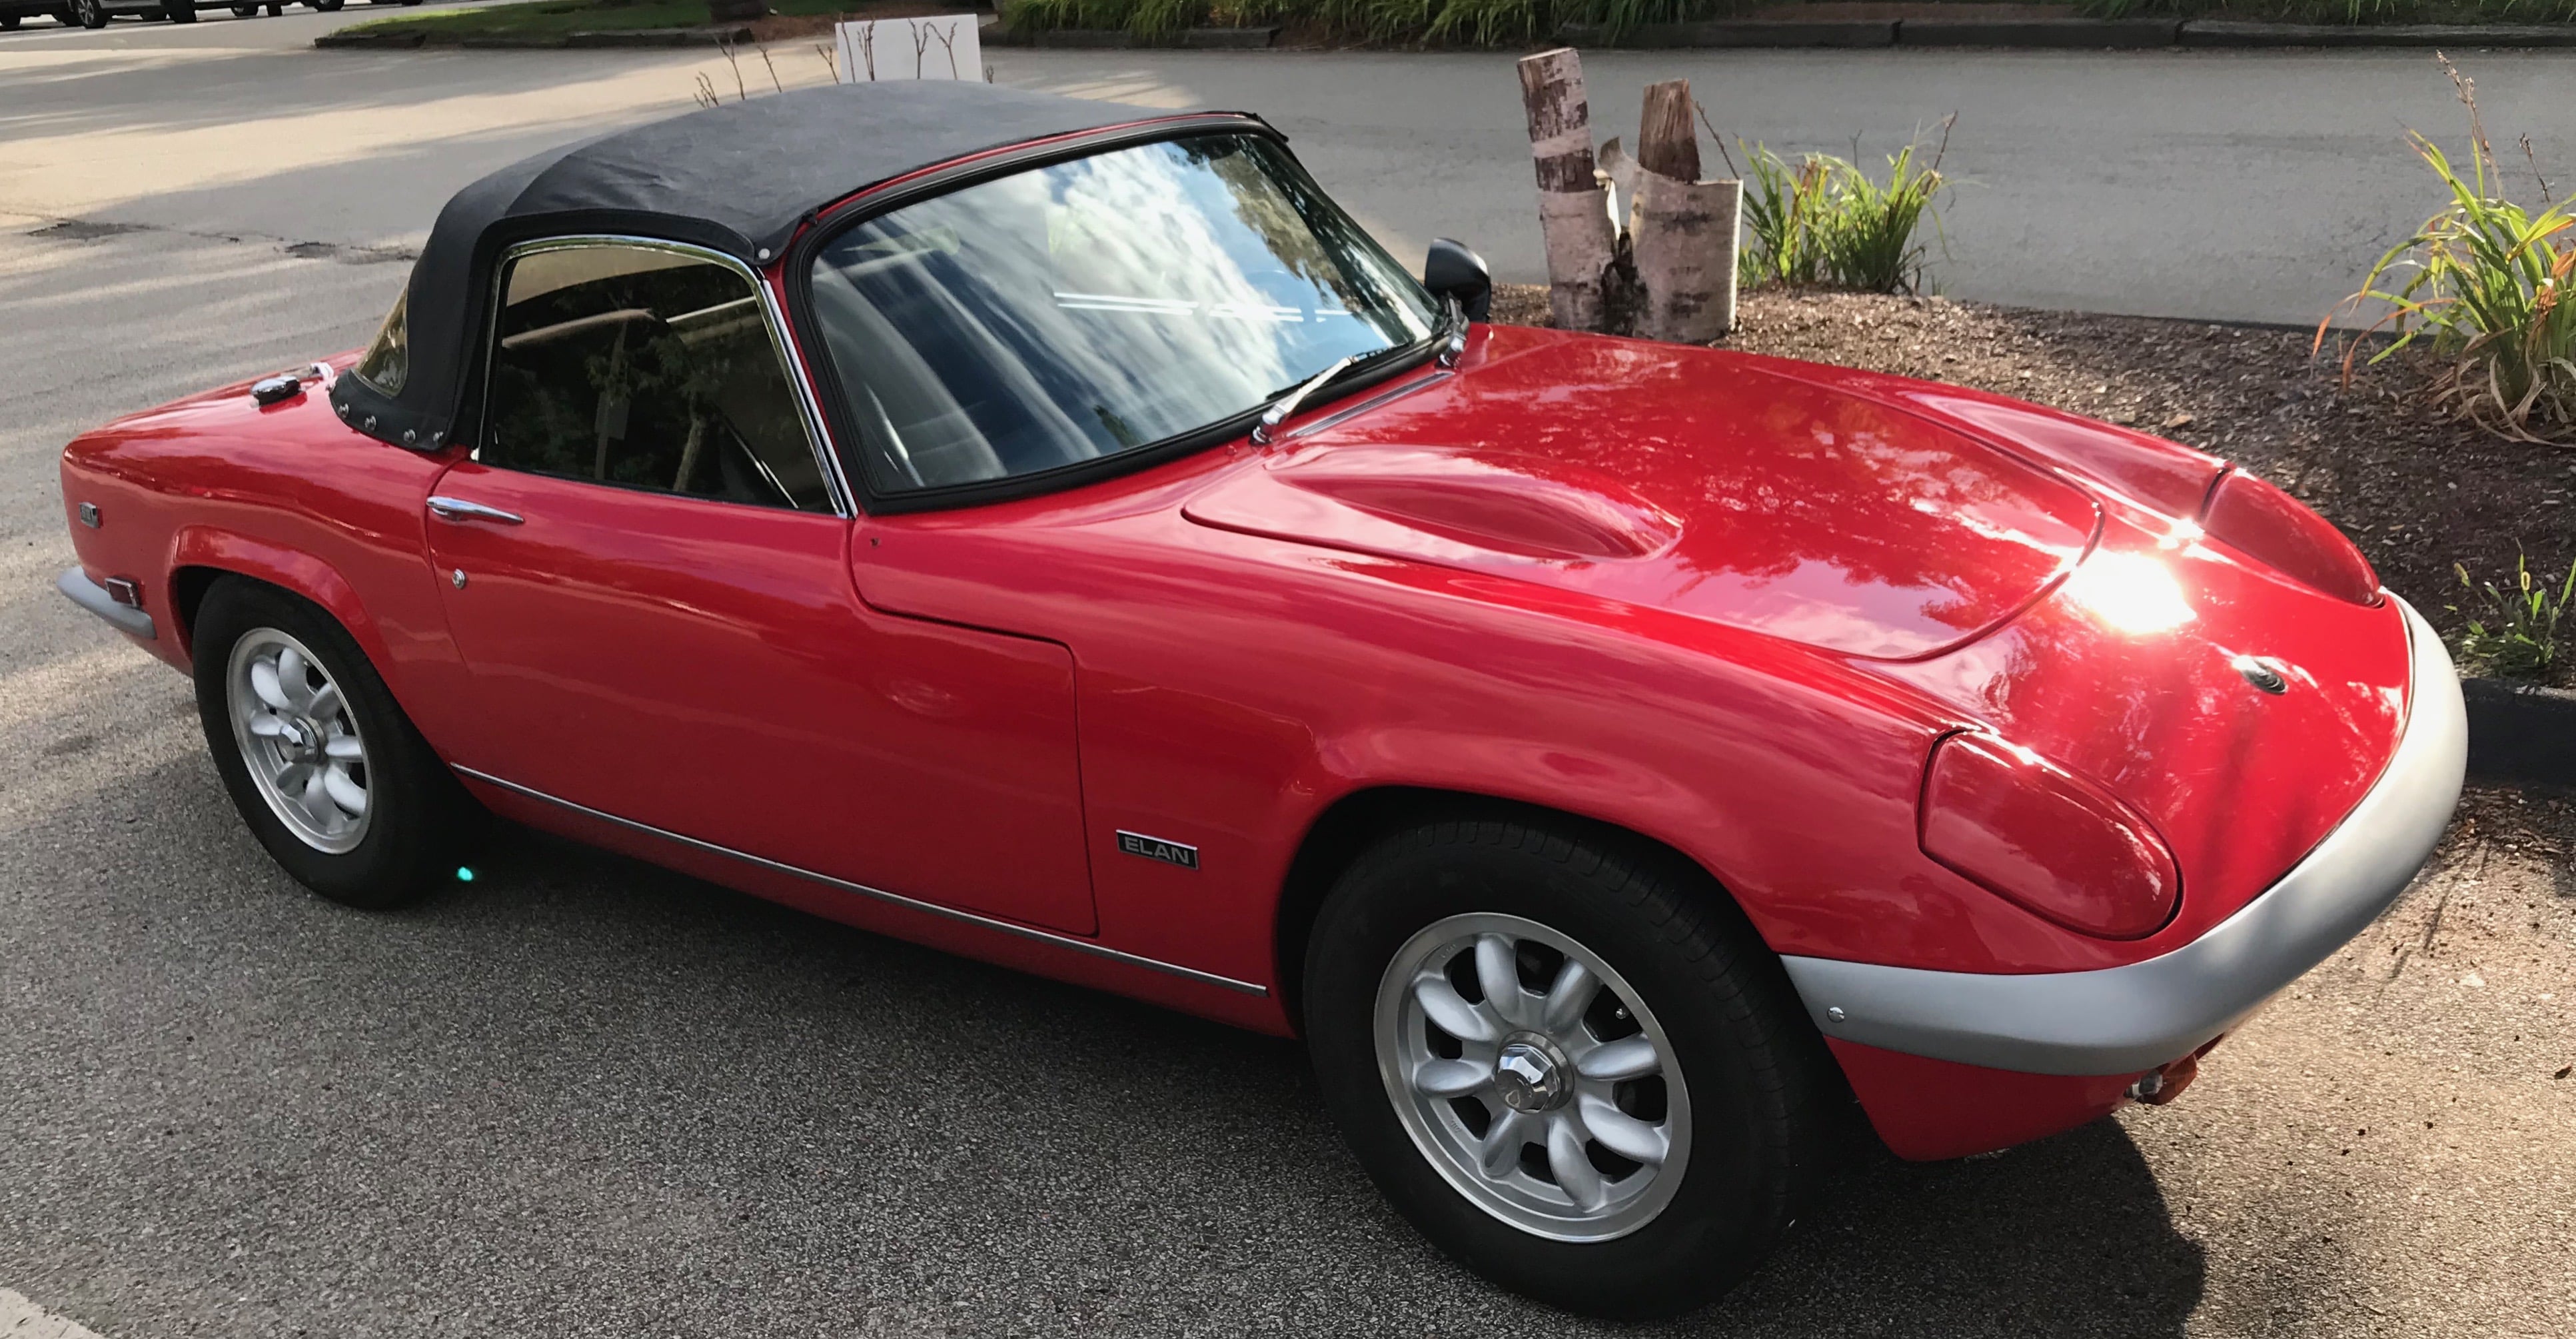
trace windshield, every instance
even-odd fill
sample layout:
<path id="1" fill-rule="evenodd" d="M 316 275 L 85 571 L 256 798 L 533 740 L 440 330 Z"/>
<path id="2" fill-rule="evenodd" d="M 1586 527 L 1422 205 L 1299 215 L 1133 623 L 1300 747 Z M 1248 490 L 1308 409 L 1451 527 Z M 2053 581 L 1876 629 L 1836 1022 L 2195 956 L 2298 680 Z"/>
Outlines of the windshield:
<path id="1" fill-rule="evenodd" d="M 1254 410 L 1345 356 L 1365 357 L 1427 340 L 1438 315 L 1426 293 L 1329 200 L 1276 144 L 1255 136 L 1225 135 L 1151 144 L 1039 168 L 962 189 L 854 226 L 820 250 L 812 270 L 813 311 L 862 442 L 865 473 L 876 493 L 891 494 L 1018 477 L 1125 453 Z"/>

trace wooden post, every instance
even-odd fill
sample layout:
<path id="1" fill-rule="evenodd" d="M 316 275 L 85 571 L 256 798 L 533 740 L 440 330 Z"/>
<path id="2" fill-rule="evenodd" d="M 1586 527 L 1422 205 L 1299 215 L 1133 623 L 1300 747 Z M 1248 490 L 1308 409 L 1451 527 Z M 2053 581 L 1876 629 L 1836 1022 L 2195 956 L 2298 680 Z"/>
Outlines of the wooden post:
<path id="1" fill-rule="evenodd" d="M 1563 48 L 1522 58 L 1518 66 L 1537 181 L 1544 246 L 1551 287 L 1551 310 L 1557 328 L 1595 331 L 1603 321 L 1603 274 L 1614 256 L 1615 236 L 1606 193 L 1595 180 L 1593 147 L 1579 56 L 1572 48 Z"/>
<path id="2" fill-rule="evenodd" d="M 1645 91 L 1629 232 L 1638 284 L 1644 290 L 1638 333 L 1657 339 L 1696 343 L 1712 341 L 1733 329 L 1736 300 L 1741 181 L 1702 181 L 1693 105 L 1686 80 L 1651 84 Z"/>

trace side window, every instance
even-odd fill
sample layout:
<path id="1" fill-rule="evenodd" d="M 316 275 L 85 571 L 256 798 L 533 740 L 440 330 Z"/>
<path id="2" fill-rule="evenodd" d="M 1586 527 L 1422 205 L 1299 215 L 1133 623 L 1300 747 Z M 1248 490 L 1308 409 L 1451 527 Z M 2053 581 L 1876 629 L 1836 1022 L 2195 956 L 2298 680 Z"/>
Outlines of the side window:
<path id="1" fill-rule="evenodd" d="M 534 251 L 509 263 L 491 360 L 486 431 L 476 459 L 498 467 L 727 501 L 818 511 L 831 511 L 830 495 L 752 285 L 732 268 L 678 252 L 646 247 L 605 244 Z"/>

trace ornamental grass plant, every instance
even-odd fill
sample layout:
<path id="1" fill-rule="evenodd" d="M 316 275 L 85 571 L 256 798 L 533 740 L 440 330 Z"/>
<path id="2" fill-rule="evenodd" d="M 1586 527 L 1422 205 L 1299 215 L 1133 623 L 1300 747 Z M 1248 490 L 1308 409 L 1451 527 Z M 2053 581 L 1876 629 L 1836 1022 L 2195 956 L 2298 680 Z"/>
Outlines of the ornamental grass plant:
<path id="1" fill-rule="evenodd" d="M 1874 180 L 1852 161 L 1826 154 L 1807 154 L 1793 164 L 1762 144 L 1751 147 L 1742 209 L 1749 240 L 1746 267 L 1756 278 L 1796 285 L 1822 285 L 1885 293 L 1919 293 L 1926 279 L 1921 231 L 1927 221 L 1939 234 L 1938 198 L 1950 185 L 1940 168 L 1955 115 L 1943 121 L 1941 142 L 1924 162 L 1919 142 L 1888 156 L 1885 181 Z"/>
<path id="2" fill-rule="evenodd" d="M 2574 198 L 2529 208 L 2507 197 L 2504 172 L 2486 136 L 2471 81 L 2437 55 L 2468 111 L 2470 132 L 2465 176 L 2436 143 L 2410 130 L 2410 144 L 2442 183 L 2451 200 L 2407 239 L 2378 259 L 2355 294 L 2321 320 L 2313 347 L 2321 349 L 2335 318 L 2380 304 L 2388 310 L 2368 328 L 2396 336 L 2368 359 L 2374 365 L 2420 343 L 2448 362 L 2433 391 L 2439 405 L 2505 438 L 2564 443 L 2576 438 L 2576 307 L 2563 294 L 2576 263 Z M 2521 144 L 2542 201 L 2551 194 L 2526 136 Z M 2346 380 L 2366 344 L 2355 339 L 2343 359 Z"/>

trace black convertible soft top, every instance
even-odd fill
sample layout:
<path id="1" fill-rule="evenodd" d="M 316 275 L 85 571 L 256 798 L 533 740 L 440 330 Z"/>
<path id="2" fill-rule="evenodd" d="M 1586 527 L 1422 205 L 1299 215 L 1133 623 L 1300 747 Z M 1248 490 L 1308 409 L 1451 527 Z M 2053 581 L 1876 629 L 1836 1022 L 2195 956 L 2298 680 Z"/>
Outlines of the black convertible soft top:
<path id="1" fill-rule="evenodd" d="M 816 210 L 868 186 L 981 151 L 1174 116 L 1172 111 L 1018 91 L 977 82 L 901 81 L 826 86 L 722 105 L 540 153 L 466 186 L 444 206 L 411 273 L 407 289 L 408 373 L 396 394 L 386 395 L 354 376 L 336 379 L 331 399 L 348 424 L 385 441 L 427 450 L 445 443 L 464 407 L 471 333 L 481 326 L 497 258 L 512 243 L 555 235 L 613 232 L 690 243 L 738 257 L 756 269 L 773 259 Z"/>

